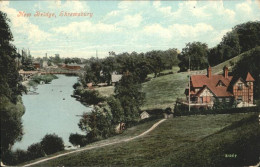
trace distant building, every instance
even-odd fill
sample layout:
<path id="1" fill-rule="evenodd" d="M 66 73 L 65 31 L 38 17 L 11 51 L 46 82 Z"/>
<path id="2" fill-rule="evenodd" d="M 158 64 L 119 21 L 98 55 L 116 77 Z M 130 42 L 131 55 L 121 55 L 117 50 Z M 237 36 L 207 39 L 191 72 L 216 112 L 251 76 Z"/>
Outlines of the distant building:
<path id="1" fill-rule="evenodd" d="M 38 62 L 34 62 L 33 65 L 35 69 L 40 69 L 41 67 L 40 63 Z"/>
<path id="2" fill-rule="evenodd" d="M 115 73 L 117 72 L 113 72 L 111 76 L 112 85 L 115 85 L 115 83 L 119 82 L 122 77 L 122 75 L 120 74 Z"/>
<path id="3" fill-rule="evenodd" d="M 79 70 L 84 68 L 85 64 L 82 64 L 73 63 L 69 64 L 64 64 L 63 68 L 71 70 Z"/>
<path id="4" fill-rule="evenodd" d="M 235 100 L 239 103 L 241 102 L 249 104 L 253 104 L 253 89 L 254 79 L 248 71 L 247 76 L 229 76 L 227 67 L 224 67 L 222 75 L 212 75 L 211 71 L 211 67 L 208 67 L 207 71 L 207 75 L 192 75 L 190 78 L 190 93 L 188 87 L 185 92 L 187 98 L 186 105 L 190 94 L 190 106 L 208 106 L 212 107 L 215 101 L 217 100 L 220 102 L 230 102 L 231 100 Z"/>

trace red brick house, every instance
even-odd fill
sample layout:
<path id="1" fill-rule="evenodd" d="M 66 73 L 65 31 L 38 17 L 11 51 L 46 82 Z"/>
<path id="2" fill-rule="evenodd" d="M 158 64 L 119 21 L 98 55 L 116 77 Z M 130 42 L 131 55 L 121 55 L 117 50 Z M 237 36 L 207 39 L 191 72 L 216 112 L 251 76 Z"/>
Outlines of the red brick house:
<path id="1" fill-rule="evenodd" d="M 228 69 L 227 67 L 224 67 L 223 74 L 217 75 L 212 75 L 211 67 L 208 67 L 207 71 L 207 75 L 192 75 L 190 78 L 190 105 L 212 106 L 217 99 L 220 102 L 230 102 L 231 100 L 235 100 L 238 102 L 245 102 L 249 104 L 253 104 L 253 87 L 254 79 L 248 71 L 247 76 L 239 76 L 237 77 L 229 76 Z M 188 101 L 189 95 L 189 89 L 186 89 L 185 92 Z"/>

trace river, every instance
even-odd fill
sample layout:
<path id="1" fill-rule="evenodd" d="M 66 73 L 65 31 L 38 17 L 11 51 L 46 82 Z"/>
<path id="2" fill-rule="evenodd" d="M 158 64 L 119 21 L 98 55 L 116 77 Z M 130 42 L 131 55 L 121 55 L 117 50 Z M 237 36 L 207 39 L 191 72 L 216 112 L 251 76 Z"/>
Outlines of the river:
<path id="1" fill-rule="evenodd" d="M 79 102 L 74 98 L 71 97 L 73 90 L 73 84 L 77 82 L 77 77 L 73 76 L 57 75 L 59 78 L 52 81 L 50 84 L 38 85 L 36 92 L 40 94 L 36 95 L 23 95 L 22 98 L 24 105 L 26 109 L 25 113 L 22 118 L 23 122 L 24 133 L 22 141 L 18 142 L 13 146 L 13 150 L 18 149 L 22 149 L 26 150 L 28 146 L 34 143 L 39 142 L 47 133 L 50 134 L 54 133 L 63 139 L 65 146 L 71 145 L 69 142 L 69 137 L 70 133 L 75 133 L 77 132 L 82 134 L 77 124 L 78 124 L 80 117 L 76 115 L 82 115 L 83 112 L 90 112 L 91 108 L 86 107 Z"/>

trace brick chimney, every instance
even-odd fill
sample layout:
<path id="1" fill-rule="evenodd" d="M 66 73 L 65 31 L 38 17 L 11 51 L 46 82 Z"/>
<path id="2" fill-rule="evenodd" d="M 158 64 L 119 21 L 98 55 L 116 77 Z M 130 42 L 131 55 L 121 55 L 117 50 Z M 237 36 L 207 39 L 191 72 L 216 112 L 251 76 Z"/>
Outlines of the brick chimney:
<path id="1" fill-rule="evenodd" d="M 207 77 L 210 78 L 211 76 L 212 71 L 210 65 L 207 70 Z"/>
<path id="2" fill-rule="evenodd" d="M 225 78 L 228 78 L 228 67 L 225 66 L 223 69 L 223 74 Z"/>

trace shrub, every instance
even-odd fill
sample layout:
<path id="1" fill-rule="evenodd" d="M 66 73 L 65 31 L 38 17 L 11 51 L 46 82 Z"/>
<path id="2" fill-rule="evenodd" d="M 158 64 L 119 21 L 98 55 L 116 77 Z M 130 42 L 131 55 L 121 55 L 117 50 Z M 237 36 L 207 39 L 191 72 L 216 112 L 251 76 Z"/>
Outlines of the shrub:
<path id="1" fill-rule="evenodd" d="M 78 95 L 81 96 L 81 97 L 80 101 L 84 102 L 89 105 L 96 105 L 101 102 L 104 102 L 106 98 L 101 95 L 100 94 L 98 91 L 94 90 L 86 90 L 79 88 L 75 90 L 74 91 L 74 95 Z"/>
<path id="2" fill-rule="evenodd" d="M 42 143 L 35 143 L 31 145 L 27 148 L 28 153 L 30 157 L 30 159 L 34 159 L 45 156 L 45 153 L 41 144 Z"/>
<path id="3" fill-rule="evenodd" d="M 86 136 L 85 135 L 81 135 L 77 133 L 75 134 L 70 134 L 69 141 L 71 144 L 75 146 L 80 145 L 80 147 L 84 146 L 88 143 L 87 140 Z"/>
<path id="4" fill-rule="evenodd" d="M 256 112 L 260 112 L 259 107 L 252 107 L 234 108 L 217 108 L 209 109 L 202 107 L 200 109 L 192 107 L 189 112 L 188 110 L 188 106 L 179 104 L 181 105 L 175 105 L 174 112 L 174 116 L 179 116 L 194 115 L 198 115 L 215 114 L 224 114 L 241 113 Z"/>
<path id="5" fill-rule="evenodd" d="M 60 151 L 64 150 L 64 143 L 62 139 L 62 138 L 59 137 L 55 134 L 46 134 L 40 143 L 41 143 L 42 147 L 44 151 L 47 155 L 55 153 L 59 151 Z"/>

